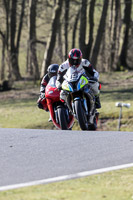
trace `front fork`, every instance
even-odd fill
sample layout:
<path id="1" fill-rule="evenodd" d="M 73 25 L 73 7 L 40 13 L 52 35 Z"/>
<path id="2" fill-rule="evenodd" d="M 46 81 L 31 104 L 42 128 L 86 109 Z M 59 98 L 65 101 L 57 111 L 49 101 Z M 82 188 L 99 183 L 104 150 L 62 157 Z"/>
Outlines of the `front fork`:
<path id="1" fill-rule="evenodd" d="M 73 112 L 73 111 L 71 103 L 71 96 L 69 95 L 72 95 L 68 92 L 63 90 L 61 90 L 60 95 L 60 99 L 66 102 L 66 103 L 68 107 L 71 112 L 72 114 Z"/>
<path id="2" fill-rule="evenodd" d="M 88 120 L 92 122 L 95 115 L 95 111 L 94 104 L 93 96 L 90 94 L 88 89 L 86 88 L 85 87 L 84 92 L 90 101 L 90 108 L 88 111 L 87 99 L 84 97 L 82 101 L 82 104 L 85 111 L 86 115 L 88 119 Z M 76 114 L 74 105 L 74 101 L 78 99 L 82 99 L 79 97 L 75 97 L 73 100 L 73 97 L 69 92 L 62 90 L 60 94 L 60 98 L 65 101 L 69 109 L 74 115 L 76 118 Z"/>

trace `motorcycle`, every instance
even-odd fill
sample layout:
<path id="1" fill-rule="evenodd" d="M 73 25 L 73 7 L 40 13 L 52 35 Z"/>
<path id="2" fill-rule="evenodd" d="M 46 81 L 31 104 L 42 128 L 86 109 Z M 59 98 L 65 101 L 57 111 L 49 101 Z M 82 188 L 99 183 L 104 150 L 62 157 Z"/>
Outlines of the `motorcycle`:
<path id="1" fill-rule="evenodd" d="M 76 68 L 75 66 L 71 66 L 67 71 L 63 78 L 64 78 L 62 85 L 62 91 L 60 97 L 62 99 L 65 101 L 70 111 L 75 117 L 77 119 L 81 129 L 84 130 L 96 130 L 97 128 L 98 118 L 99 114 L 96 109 L 95 106 L 95 97 L 92 91 L 91 87 L 89 83 L 94 81 L 88 80 L 90 79 L 86 76 L 85 71 L 83 68 Z"/>
<path id="2" fill-rule="evenodd" d="M 46 103 L 47 106 L 51 116 L 53 123 L 58 129 L 67 130 L 71 130 L 74 122 L 74 116 L 70 113 L 68 108 L 66 104 L 60 100 L 60 91 L 57 89 L 56 84 L 56 76 L 53 76 L 50 80 L 46 87 L 45 91 Z"/>

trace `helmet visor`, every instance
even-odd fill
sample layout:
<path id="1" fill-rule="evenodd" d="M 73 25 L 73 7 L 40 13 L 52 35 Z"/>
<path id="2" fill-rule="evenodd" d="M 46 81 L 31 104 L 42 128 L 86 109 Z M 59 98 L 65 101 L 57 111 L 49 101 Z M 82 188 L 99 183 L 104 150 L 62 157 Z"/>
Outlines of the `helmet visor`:
<path id="1" fill-rule="evenodd" d="M 69 58 L 69 63 L 72 67 L 73 65 L 78 67 L 80 65 L 81 61 L 81 59 L 77 59 Z"/>

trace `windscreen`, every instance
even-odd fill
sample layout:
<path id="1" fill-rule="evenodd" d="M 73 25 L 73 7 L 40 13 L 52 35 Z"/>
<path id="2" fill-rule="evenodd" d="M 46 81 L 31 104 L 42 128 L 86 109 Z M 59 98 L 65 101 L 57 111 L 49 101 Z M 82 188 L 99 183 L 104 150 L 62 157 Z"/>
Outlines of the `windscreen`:
<path id="1" fill-rule="evenodd" d="M 50 85 L 52 87 L 56 87 L 56 80 L 57 76 L 52 76 L 54 77 L 51 77 L 49 82 L 48 85 Z"/>

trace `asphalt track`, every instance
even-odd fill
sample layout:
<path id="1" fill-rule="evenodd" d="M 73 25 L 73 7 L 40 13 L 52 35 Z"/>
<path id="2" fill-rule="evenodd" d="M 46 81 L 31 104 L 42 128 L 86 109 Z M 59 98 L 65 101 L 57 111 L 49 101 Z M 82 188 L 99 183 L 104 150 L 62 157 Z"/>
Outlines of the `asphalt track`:
<path id="1" fill-rule="evenodd" d="M 68 131 L 54 130 L 20 129 L 6 129 L 0 128 L 0 190 L 5 187 L 6 188 L 10 185 L 25 184 L 31 182 L 35 182 L 39 180 L 49 180 L 54 180 L 54 177 L 64 177 L 75 178 L 74 174 L 79 174 L 79 176 L 86 173 L 86 175 L 92 174 L 99 172 L 99 169 L 114 169 L 111 167 L 118 166 L 133 166 L 133 132 L 113 132 L 91 131 L 93 132 L 85 131 Z"/>

